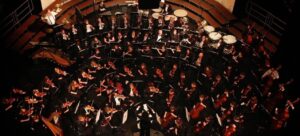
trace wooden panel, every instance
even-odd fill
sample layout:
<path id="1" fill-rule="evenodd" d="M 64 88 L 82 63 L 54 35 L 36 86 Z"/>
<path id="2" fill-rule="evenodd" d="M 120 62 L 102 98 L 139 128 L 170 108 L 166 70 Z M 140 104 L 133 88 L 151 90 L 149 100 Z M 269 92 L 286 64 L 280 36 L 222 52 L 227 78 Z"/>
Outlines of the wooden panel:
<path id="1" fill-rule="evenodd" d="M 14 31 L 6 36 L 5 44 L 8 48 L 10 46 L 20 38 L 32 23 L 36 21 L 38 17 L 34 15 L 31 16 Z"/>

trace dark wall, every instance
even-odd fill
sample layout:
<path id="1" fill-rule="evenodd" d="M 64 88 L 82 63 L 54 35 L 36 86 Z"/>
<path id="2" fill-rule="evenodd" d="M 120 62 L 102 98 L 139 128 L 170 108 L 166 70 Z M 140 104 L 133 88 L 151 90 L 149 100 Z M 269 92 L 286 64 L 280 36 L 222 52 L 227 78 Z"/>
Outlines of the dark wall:
<path id="1" fill-rule="evenodd" d="M 289 77 L 294 77 L 295 81 L 294 86 L 289 90 L 290 97 L 294 98 L 300 96 L 299 86 L 299 76 L 298 78 L 300 68 L 299 64 L 299 60 L 300 56 L 299 49 L 300 44 L 299 41 L 299 23 L 300 25 L 299 17 L 297 13 L 299 13 L 299 1 L 297 1 L 293 7 L 293 11 L 289 17 L 288 22 L 288 27 L 286 32 L 282 38 L 277 52 L 274 57 L 274 62 L 283 64 L 283 74 L 282 78 L 284 78 L 284 74 L 285 75 Z M 300 104 L 298 103 L 295 108 L 295 110 L 291 113 L 291 117 L 288 122 L 287 126 L 282 133 L 282 135 L 286 135 L 287 133 L 291 134 L 295 134 L 299 133 L 300 127 Z"/>
<path id="2" fill-rule="evenodd" d="M 246 16 L 246 12 L 245 11 L 246 5 L 248 1 L 249 0 L 236 0 L 235 3 L 234 10 L 233 8 L 233 13 L 236 17 L 241 18 L 242 18 Z"/>
<path id="3" fill-rule="evenodd" d="M 141 9 L 149 9 L 158 8 L 159 6 L 160 0 L 138 0 L 140 10 Z"/>

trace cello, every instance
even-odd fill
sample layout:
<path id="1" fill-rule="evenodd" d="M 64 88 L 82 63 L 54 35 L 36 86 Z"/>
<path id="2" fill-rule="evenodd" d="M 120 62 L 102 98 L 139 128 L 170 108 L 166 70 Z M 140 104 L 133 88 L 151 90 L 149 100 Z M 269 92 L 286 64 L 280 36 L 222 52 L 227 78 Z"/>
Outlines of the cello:
<path id="1" fill-rule="evenodd" d="M 172 121 L 176 121 L 175 120 L 177 117 L 178 116 L 174 114 L 175 110 L 175 107 L 173 106 L 170 107 L 170 112 L 165 112 L 164 117 L 161 122 L 161 126 L 164 128 L 166 128 Z"/>
<path id="2" fill-rule="evenodd" d="M 200 102 L 196 104 L 192 110 L 190 111 L 190 115 L 192 119 L 196 119 L 199 118 L 200 115 L 199 115 L 201 111 L 203 111 L 206 107 L 207 106 L 203 104 L 204 96 L 205 95 L 201 95 L 199 96 Z"/>

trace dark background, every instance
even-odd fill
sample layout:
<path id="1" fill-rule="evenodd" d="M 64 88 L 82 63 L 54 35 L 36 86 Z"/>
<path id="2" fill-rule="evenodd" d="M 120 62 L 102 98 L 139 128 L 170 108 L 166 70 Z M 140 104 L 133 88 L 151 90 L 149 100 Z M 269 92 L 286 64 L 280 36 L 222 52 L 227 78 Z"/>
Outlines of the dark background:
<path id="1" fill-rule="evenodd" d="M 295 77 L 296 85 L 293 90 L 293 94 L 295 94 L 295 96 L 299 96 L 300 91 L 298 81 L 299 70 L 300 70 L 298 61 L 299 55 L 299 51 L 298 47 L 300 47 L 299 36 L 299 17 L 297 13 L 299 13 L 299 2 L 291 0 L 254 0 L 259 4 L 267 9 L 279 17 L 287 21 L 288 23 L 288 27 L 286 32 L 283 36 L 280 43 L 277 53 L 273 56 L 273 62 L 283 64 L 284 70 L 284 75 L 291 76 Z M 29 79 L 33 75 L 29 75 L 28 71 L 33 70 L 33 66 L 34 62 L 27 56 L 23 56 L 16 52 L 9 49 L 4 48 L 3 42 L 0 46 L 0 60 L 1 64 L 0 87 L 0 97 L 7 95 L 8 91 L 12 85 L 17 85 Z M 289 134 L 296 135 L 300 129 L 300 121 L 299 117 L 300 113 L 299 105 L 292 114 L 292 115 L 286 128 L 276 134 L 281 135 L 285 135 Z M 10 121 L 12 115 L 8 115 L 0 111 L 1 115 L 0 122 L 1 127 L 1 132 L 8 132 L 12 135 L 22 134 L 23 131 L 18 128 L 14 125 L 15 123 Z M 6 15 L 12 11 L 19 5 L 22 0 L 0 0 L 0 15 L 2 19 Z M 236 6 L 234 9 L 234 14 L 238 17 L 246 17 L 244 12 L 247 0 L 236 0 Z M 33 0 L 35 7 L 35 14 L 38 14 L 41 10 L 40 4 L 39 0 Z M 294 2 L 291 4 L 286 4 L 286 3 Z M 144 2 L 150 0 L 143 0 Z"/>

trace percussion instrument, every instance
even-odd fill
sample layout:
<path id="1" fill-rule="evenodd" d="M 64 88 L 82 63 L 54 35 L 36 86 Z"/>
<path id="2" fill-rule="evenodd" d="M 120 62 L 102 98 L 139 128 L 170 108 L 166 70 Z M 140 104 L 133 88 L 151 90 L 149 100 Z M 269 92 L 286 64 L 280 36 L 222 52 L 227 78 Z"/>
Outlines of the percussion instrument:
<path id="1" fill-rule="evenodd" d="M 204 30 L 208 33 L 214 32 L 215 30 L 215 28 L 213 26 L 207 25 L 205 27 L 204 25 Z"/>
<path id="2" fill-rule="evenodd" d="M 235 36 L 231 35 L 226 35 L 222 37 L 224 42 L 224 43 L 229 44 L 237 43 L 236 42 L 237 40 Z"/>
<path id="3" fill-rule="evenodd" d="M 152 9 L 153 12 L 160 13 L 162 10 L 160 7 L 156 9 Z"/>
<path id="4" fill-rule="evenodd" d="M 178 9 L 174 11 L 174 15 L 178 17 L 186 17 L 187 15 L 188 14 L 186 10 L 182 9 Z"/>
<path id="5" fill-rule="evenodd" d="M 166 15 L 164 19 L 166 20 L 164 21 L 168 21 L 172 18 L 174 18 L 174 21 L 178 20 L 176 19 L 178 18 L 174 15 Z"/>
<path id="6" fill-rule="evenodd" d="M 219 32 L 212 32 L 210 33 L 209 34 L 209 38 L 215 41 L 220 39 L 222 36 Z"/>
<path id="7" fill-rule="evenodd" d="M 160 17 L 158 16 L 163 16 L 159 13 L 153 13 L 152 16 L 153 18 L 158 19 Z"/>

